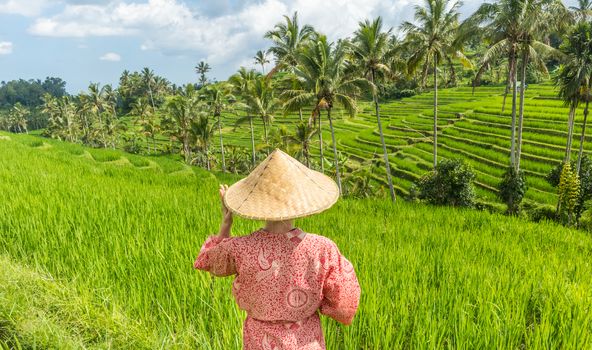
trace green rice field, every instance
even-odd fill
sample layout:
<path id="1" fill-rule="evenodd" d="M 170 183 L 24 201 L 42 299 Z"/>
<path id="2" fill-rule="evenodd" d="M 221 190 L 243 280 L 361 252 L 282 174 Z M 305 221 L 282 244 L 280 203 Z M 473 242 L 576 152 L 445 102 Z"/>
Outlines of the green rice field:
<path id="1" fill-rule="evenodd" d="M 212 174 L 168 157 L 141 157 L 114 150 L 98 150 L 38 137 L 0 133 L 0 349 L 240 349 L 243 314 L 231 298 L 230 278 L 218 279 L 192 269 L 192 263 L 206 236 L 217 231 L 220 218 L 217 188 L 220 181 L 231 184 L 237 176 Z M 334 240 L 356 268 L 362 291 L 359 312 L 349 328 L 323 317 L 323 325 L 328 349 L 560 349 L 585 349 L 592 343 L 592 238 L 587 234 L 552 223 L 535 223 L 485 212 L 375 199 L 343 199 L 327 212 L 295 222 L 306 231 L 320 233 Z M 475 166 L 481 195 L 494 200 L 492 189 L 505 164 L 509 115 L 500 113 L 500 88 L 480 88 L 473 97 L 467 87 L 442 91 L 442 157 L 462 156 Z M 561 154 L 566 114 L 559 101 L 536 97 L 550 94 L 550 86 L 529 86 L 525 124 L 524 167 L 530 174 L 529 200 L 553 204 L 553 190 L 541 179 Z M 406 191 L 413 178 L 430 167 L 430 143 L 422 141 L 430 135 L 429 93 L 383 105 L 399 192 Z M 379 149 L 369 104 L 356 118 L 338 121 L 339 149 L 351 155 L 351 165 Z M 233 234 L 247 234 L 263 223 L 236 218 Z M 228 143 L 247 143 L 248 133 L 228 134 Z"/>
<path id="2" fill-rule="evenodd" d="M 511 112 L 511 94 L 507 97 L 505 110 L 502 114 L 503 86 L 484 86 L 476 89 L 473 94 L 471 86 L 439 90 L 439 159 L 450 158 L 462 158 L 472 165 L 476 174 L 477 191 L 481 202 L 499 207 L 500 203 L 496 196 L 497 188 L 501 176 L 509 164 Z M 557 202 L 556 190 L 547 183 L 543 177 L 564 158 L 567 133 L 568 108 L 559 100 L 554 86 L 549 83 L 531 85 L 526 89 L 521 168 L 525 171 L 529 187 L 525 200 L 534 204 L 553 205 Z M 432 168 L 433 94 L 429 92 L 400 100 L 381 103 L 381 116 L 395 184 L 400 195 L 407 195 L 412 184 L 420 177 Z M 353 170 L 374 154 L 383 155 L 373 105 L 368 102 L 360 102 L 360 113 L 353 118 L 337 114 L 335 125 L 338 150 L 349 157 L 348 167 Z M 227 115 L 224 120 L 225 144 L 246 147 L 250 147 L 250 136 L 248 125 L 233 127 L 237 116 Z M 576 158 L 580 142 L 581 122 L 583 118 L 582 107 L 577 111 L 572 152 Z M 273 127 L 285 125 L 292 131 L 299 115 L 276 116 Z M 324 119 L 323 138 L 326 148 L 325 157 L 331 157 L 330 147 L 331 143 L 328 121 Z M 264 133 L 261 120 L 255 120 L 256 134 L 260 139 Z M 592 136 L 587 136 L 584 149 L 587 155 L 592 152 Z M 319 142 L 315 136 L 311 149 L 315 157 L 319 158 Z M 386 177 L 377 173 L 374 180 L 386 184 Z"/>

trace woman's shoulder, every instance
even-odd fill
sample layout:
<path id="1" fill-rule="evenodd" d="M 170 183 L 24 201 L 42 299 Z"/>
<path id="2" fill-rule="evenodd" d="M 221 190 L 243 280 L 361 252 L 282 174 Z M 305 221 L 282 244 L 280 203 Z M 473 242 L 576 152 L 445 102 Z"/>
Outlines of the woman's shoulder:
<path id="1" fill-rule="evenodd" d="M 309 240 L 310 241 L 319 246 L 326 249 L 337 249 L 337 247 L 336 243 L 329 238 L 320 234 L 312 233 L 307 232 L 306 234 Z"/>

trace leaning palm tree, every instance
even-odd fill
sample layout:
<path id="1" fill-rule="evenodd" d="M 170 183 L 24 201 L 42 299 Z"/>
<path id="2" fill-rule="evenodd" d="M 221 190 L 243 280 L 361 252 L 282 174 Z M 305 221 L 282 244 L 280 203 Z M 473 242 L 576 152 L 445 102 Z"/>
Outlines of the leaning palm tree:
<path id="1" fill-rule="evenodd" d="M 390 67 L 392 59 L 395 55 L 395 48 L 390 45 L 392 28 L 386 31 L 382 31 L 382 19 L 379 17 L 371 22 L 368 20 L 359 23 L 359 27 L 354 35 L 352 48 L 352 52 L 357 64 L 362 70 L 363 75 L 375 85 L 379 75 L 391 75 Z M 384 137 L 380 115 L 378 96 L 375 88 L 373 95 L 378 128 L 383 151 L 383 155 L 391 199 L 396 202 L 396 196 L 393 185 L 389 159 Z"/>
<path id="2" fill-rule="evenodd" d="M 402 24 L 401 29 L 407 33 L 407 40 L 409 45 L 414 48 L 408 62 L 408 71 L 413 74 L 421 65 L 421 86 L 425 87 L 428 71 L 431 66 L 433 72 L 434 94 L 433 114 L 433 165 L 435 170 L 437 163 L 437 140 L 438 84 L 438 65 L 451 56 L 460 59 L 463 64 L 469 65 L 469 61 L 462 52 L 459 47 L 461 43 L 458 39 L 459 17 L 459 11 L 460 3 L 447 0 L 424 0 L 424 6 L 415 6 L 415 20 L 417 24 L 406 22 Z"/>
<path id="3" fill-rule="evenodd" d="M 217 119 L 219 134 L 221 158 L 222 162 L 222 171 L 226 173 L 226 167 L 222 132 L 221 113 L 234 110 L 232 105 L 236 100 L 231 93 L 231 85 L 227 83 L 220 83 L 213 85 L 208 85 L 204 90 L 204 94 L 202 97 L 208 106 L 213 117 Z"/>
<path id="4" fill-rule="evenodd" d="M 284 108 L 289 110 L 300 107 L 309 106 L 313 109 L 311 120 L 319 116 L 322 109 L 326 111 L 330 126 L 337 183 L 341 193 L 341 181 L 339 169 L 339 161 L 337 152 L 335 135 L 331 113 L 334 107 L 341 106 L 350 116 L 354 116 L 357 111 L 356 97 L 360 95 L 362 87 L 375 88 L 367 79 L 350 77 L 345 74 L 345 60 L 348 53 L 344 43 L 340 42 L 336 45 L 328 43 L 325 35 L 319 35 L 316 41 L 307 46 L 297 57 L 298 64 L 294 70 L 296 75 L 301 82 L 302 88 L 294 90 L 287 90 L 282 93 L 285 99 Z"/>
<path id="5" fill-rule="evenodd" d="M 204 62 L 205 61 L 201 61 L 196 65 L 195 69 L 197 73 L 200 77 L 199 82 L 202 87 L 206 85 L 208 81 L 207 78 L 206 73 L 211 70 L 211 68 L 208 63 Z"/>
<path id="6" fill-rule="evenodd" d="M 253 70 L 248 70 L 244 67 L 241 67 L 238 72 L 229 78 L 230 85 L 231 83 L 234 88 L 234 93 L 239 95 L 243 97 L 243 99 L 251 93 L 251 85 L 257 78 L 260 74 Z M 251 139 L 252 157 L 251 155 L 252 166 L 255 167 L 256 160 L 254 135 L 253 120 L 255 116 L 251 113 L 249 109 L 245 108 L 246 112 L 245 116 L 238 119 L 237 121 L 237 125 L 242 123 L 248 120 L 250 129 Z"/>
<path id="7" fill-rule="evenodd" d="M 264 73 L 265 75 L 265 64 L 271 63 L 270 62 L 267 57 L 267 52 L 260 50 L 259 49 L 254 57 L 253 57 L 255 65 L 256 64 L 261 65 L 263 75 Z"/>

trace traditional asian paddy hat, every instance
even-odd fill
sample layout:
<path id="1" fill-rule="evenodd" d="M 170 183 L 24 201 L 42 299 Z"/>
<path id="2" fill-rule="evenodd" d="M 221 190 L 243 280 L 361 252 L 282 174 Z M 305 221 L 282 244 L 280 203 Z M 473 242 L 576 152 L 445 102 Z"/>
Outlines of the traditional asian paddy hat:
<path id="1" fill-rule="evenodd" d="M 300 162 L 279 149 L 276 149 L 264 160 L 245 178 L 240 180 L 228 188 L 224 196 L 224 203 L 234 213 L 245 218 L 259 220 L 278 221 L 299 218 L 318 213 L 331 207 L 337 200 L 339 196 L 339 190 L 333 179 L 319 172 L 310 169 Z"/>

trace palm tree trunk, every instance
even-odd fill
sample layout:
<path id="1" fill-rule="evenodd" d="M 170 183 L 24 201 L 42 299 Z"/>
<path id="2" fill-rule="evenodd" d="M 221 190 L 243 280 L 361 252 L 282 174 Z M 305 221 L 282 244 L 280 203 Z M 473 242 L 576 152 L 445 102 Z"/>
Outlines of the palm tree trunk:
<path id="1" fill-rule="evenodd" d="M 434 103 L 433 107 L 434 112 L 433 123 L 434 123 L 433 128 L 433 166 L 435 170 L 437 166 L 437 115 L 438 97 L 437 93 L 438 93 L 437 70 L 437 66 L 438 64 L 436 55 L 434 55 L 434 70 L 433 74 L 434 78 Z"/>
<path id="2" fill-rule="evenodd" d="M 310 168 L 310 162 L 309 147 L 308 140 L 304 140 L 303 143 L 302 148 L 303 146 L 303 151 L 306 163 L 306 166 Z"/>
<path id="3" fill-rule="evenodd" d="M 579 148 L 577 164 L 577 174 L 580 174 L 582 157 L 583 155 L 583 148 L 585 140 L 585 134 L 587 123 L 587 118 L 589 111 L 590 90 L 592 83 L 592 79 L 589 79 L 587 95 L 586 96 L 586 101 L 585 108 L 583 112 L 584 117 L 583 120 L 582 129 Z"/>
<path id="4" fill-rule="evenodd" d="M 218 121 L 219 131 L 220 147 L 222 162 L 222 171 L 225 172 L 226 172 L 225 156 L 223 143 L 223 139 L 221 129 L 221 125 L 220 114 L 218 114 Z"/>
<path id="5" fill-rule="evenodd" d="M 321 126 L 321 111 L 319 110 L 318 122 L 319 134 L 319 142 L 320 156 L 321 168 L 321 172 L 324 172 L 324 166 L 323 147 L 322 131 Z"/>
<path id="6" fill-rule="evenodd" d="M 508 69 L 506 83 L 505 89 L 503 97 L 502 108 L 501 112 L 503 113 L 505 109 L 506 99 L 510 87 L 512 83 L 512 79 L 513 75 L 512 74 L 514 67 L 514 56 L 513 51 L 510 51 L 508 61 Z"/>
<path id="7" fill-rule="evenodd" d="M 339 161 L 336 148 L 336 144 L 334 130 L 331 117 L 331 108 L 327 108 L 327 113 L 330 125 L 330 128 L 332 139 L 334 158 L 334 162 L 336 173 L 336 177 L 339 190 L 339 193 L 342 194 L 342 189 L 340 176 L 339 167 Z"/>
<path id="8" fill-rule="evenodd" d="M 565 156 L 564 160 L 565 162 L 569 162 L 571 157 L 571 147 L 573 135 L 574 122 L 575 118 L 575 114 L 576 108 L 575 103 L 572 102 L 570 106 L 570 111 L 568 121 L 568 133 L 566 145 Z"/>
<path id="9" fill-rule="evenodd" d="M 256 158 L 255 151 L 255 150 L 254 131 L 252 117 L 248 117 L 249 119 L 251 136 L 252 152 L 252 166 L 255 167 Z"/>
<path id="10" fill-rule="evenodd" d="M 187 132 L 185 131 L 183 135 L 183 149 L 186 163 L 189 164 L 191 156 L 190 152 L 189 141 L 189 136 Z"/>
<path id="11" fill-rule="evenodd" d="M 528 47 L 523 49 L 521 80 L 520 96 L 519 115 L 518 124 L 516 152 L 515 160 L 516 162 L 516 170 L 519 171 L 520 167 L 522 136 L 523 123 L 524 111 L 525 89 L 526 74 L 527 66 L 529 58 L 528 53 Z"/>
<path id="12" fill-rule="evenodd" d="M 516 110 L 517 88 L 516 60 L 513 60 L 512 75 L 512 103 L 511 126 L 511 139 L 510 160 L 511 166 L 515 166 L 515 146 L 516 120 Z"/>
<path id="13" fill-rule="evenodd" d="M 269 144 L 268 141 L 268 135 L 267 124 L 264 117 L 262 116 L 261 118 L 263 123 L 264 131 L 265 142 L 267 146 Z"/>
<path id="14" fill-rule="evenodd" d="M 302 123 L 303 118 L 302 114 L 302 110 L 303 109 L 299 108 L 299 118 Z"/>
<path id="15" fill-rule="evenodd" d="M 376 92 L 373 95 L 379 133 L 383 150 L 383 154 L 384 158 L 387 177 L 390 193 L 391 198 L 394 203 L 396 200 L 396 196 L 393 185 L 389 159 L 388 158 L 388 154 L 384 138 L 381 120 L 380 116 L 378 98 Z M 372 84 L 374 84 L 375 80 L 375 72 L 372 68 L 371 73 Z"/>
<path id="16" fill-rule="evenodd" d="M 210 171 L 211 169 L 209 154 L 209 148 L 208 143 L 206 140 L 205 145 L 206 160 L 207 170 Z"/>

